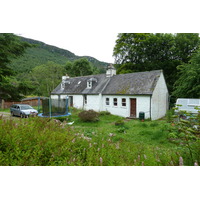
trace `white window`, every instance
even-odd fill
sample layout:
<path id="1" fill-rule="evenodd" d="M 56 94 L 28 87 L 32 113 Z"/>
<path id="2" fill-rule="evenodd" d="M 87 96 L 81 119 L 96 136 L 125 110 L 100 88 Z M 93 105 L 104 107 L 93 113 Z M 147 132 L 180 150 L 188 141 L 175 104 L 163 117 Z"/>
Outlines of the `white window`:
<path id="1" fill-rule="evenodd" d="M 65 84 L 63 83 L 61 83 L 61 89 L 64 89 L 65 88 Z"/>
<path id="2" fill-rule="evenodd" d="M 87 88 L 90 88 L 88 89 L 92 88 L 92 81 L 87 81 Z"/>
<path id="3" fill-rule="evenodd" d="M 122 98 L 122 106 L 125 107 L 126 107 L 126 98 Z"/>
<path id="4" fill-rule="evenodd" d="M 110 105 L 109 98 L 106 98 L 106 105 Z"/>
<path id="5" fill-rule="evenodd" d="M 114 98 L 113 101 L 113 105 L 116 106 L 118 105 L 117 100 L 117 98 Z"/>

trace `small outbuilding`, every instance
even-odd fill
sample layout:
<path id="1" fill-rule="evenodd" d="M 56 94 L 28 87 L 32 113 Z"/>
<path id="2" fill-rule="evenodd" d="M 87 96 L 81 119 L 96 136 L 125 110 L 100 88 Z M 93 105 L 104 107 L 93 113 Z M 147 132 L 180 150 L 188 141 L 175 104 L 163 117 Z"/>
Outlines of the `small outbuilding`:
<path id="1" fill-rule="evenodd" d="M 168 109 L 169 101 L 168 103 L 169 98 L 168 91 L 162 70 L 156 70 L 152 71 L 123 74 L 116 75 L 116 70 L 111 64 L 107 69 L 106 74 L 95 75 L 75 77 L 71 78 L 68 76 L 63 76 L 60 84 L 52 91 L 51 96 L 52 99 L 59 99 L 66 98 L 66 94 L 69 99 L 69 105 L 74 107 L 87 110 L 92 109 L 96 111 L 108 111 L 112 114 L 124 117 L 139 118 L 140 113 L 144 113 L 144 118 L 149 118 L 155 120 L 164 117 Z"/>

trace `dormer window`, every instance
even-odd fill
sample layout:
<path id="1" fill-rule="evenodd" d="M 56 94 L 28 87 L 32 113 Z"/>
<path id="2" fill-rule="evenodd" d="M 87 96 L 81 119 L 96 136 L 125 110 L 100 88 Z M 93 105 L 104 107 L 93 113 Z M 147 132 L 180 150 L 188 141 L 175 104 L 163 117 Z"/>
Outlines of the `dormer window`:
<path id="1" fill-rule="evenodd" d="M 64 89 L 65 88 L 65 84 L 63 83 L 61 83 L 61 89 Z"/>
<path id="2" fill-rule="evenodd" d="M 91 89 L 92 87 L 92 81 L 90 80 L 88 81 L 87 82 L 87 88 Z"/>
<path id="3" fill-rule="evenodd" d="M 87 82 L 87 88 L 90 89 L 91 89 L 94 83 L 98 81 L 97 80 L 96 78 L 90 78 Z"/>

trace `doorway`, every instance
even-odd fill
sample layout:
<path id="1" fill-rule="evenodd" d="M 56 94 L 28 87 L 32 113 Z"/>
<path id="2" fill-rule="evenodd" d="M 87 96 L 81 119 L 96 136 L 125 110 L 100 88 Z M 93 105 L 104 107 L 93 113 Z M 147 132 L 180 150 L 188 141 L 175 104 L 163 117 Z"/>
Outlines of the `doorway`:
<path id="1" fill-rule="evenodd" d="M 130 101 L 130 117 L 135 118 L 136 118 L 136 98 L 131 98 Z"/>
<path id="2" fill-rule="evenodd" d="M 72 107 L 73 107 L 73 96 L 69 96 L 69 106 Z"/>

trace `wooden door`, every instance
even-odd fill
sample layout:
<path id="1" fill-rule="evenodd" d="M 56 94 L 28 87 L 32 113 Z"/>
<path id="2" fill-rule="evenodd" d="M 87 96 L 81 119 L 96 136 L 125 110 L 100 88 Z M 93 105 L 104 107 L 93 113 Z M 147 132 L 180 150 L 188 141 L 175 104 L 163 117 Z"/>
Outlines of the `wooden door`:
<path id="1" fill-rule="evenodd" d="M 136 98 L 131 98 L 130 101 L 130 117 L 136 118 Z"/>

